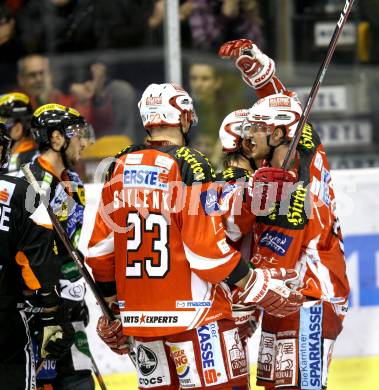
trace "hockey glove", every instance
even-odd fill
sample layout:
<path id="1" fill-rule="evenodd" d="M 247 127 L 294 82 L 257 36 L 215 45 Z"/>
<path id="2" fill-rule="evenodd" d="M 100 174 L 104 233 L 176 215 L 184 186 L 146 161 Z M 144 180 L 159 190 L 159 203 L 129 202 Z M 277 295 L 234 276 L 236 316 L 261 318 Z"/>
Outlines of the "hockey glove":
<path id="1" fill-rule="evenodd" d="M 123 334 L 121 321 L 120 319 L 112 320 L 104 316 L 101 316 L 98 321 L 96 330 L 99 336 L 110 349 L 114 352 L 120 355 L 128 354 L 132 348 L 131 343 L 129 337 Z"/>
<path id="2" fill-rule="evenodd" d="M 298 179 L 297 173 L 293 171 L 287 171 L 281 168 L 263 167 L 257 170 L 249 182 L 250 191 L 253 198 L 261 194 L 261 205 L 266 203 L 268 201 L 270 206 L 272 202 L 279 202 L 283 199 L 287 198 L 294 186 L 284 183 L 296 183 Z"/>
<path id="3" fill-rule="evenodd" d="M 41 358 L 59 359 L 68 352 L 73 344 L 75 332 L 73 327 L 71 323 L 63 323 L 60 325 L 47 325 L 43 328 L 41 348 L 40 352 Z"/>
<path id="4" fill-rule="evenodd" d="M 277 317 L 285 317 L 298 311 L 306 298 L 301 294 L 289 288 L 286 284 L 296 279 L 298 275 L 295 270 L 287 270 L 283 268 L 277 269 L 256 269 L 252 271 L 244 289 L 238 293 L 238 298 L 239 302 L 244 304 L 255 303 L 267 312 L 267 313 Z"/>
<path id="5" fill-rule="evenodd" d="M 275 65 L 274 61 L 261 51 L 251 40 L 245 39 L 240 39 L 238 40 L 230 41 L 223 44 L 219 50 L 219 56 L 223 58 L 236 58 L 236 66 L 240 71 L 243 79 L 247 84 L 255 89 L 259 89 L 266 85 L 271 80 L 275 73 Z"/>

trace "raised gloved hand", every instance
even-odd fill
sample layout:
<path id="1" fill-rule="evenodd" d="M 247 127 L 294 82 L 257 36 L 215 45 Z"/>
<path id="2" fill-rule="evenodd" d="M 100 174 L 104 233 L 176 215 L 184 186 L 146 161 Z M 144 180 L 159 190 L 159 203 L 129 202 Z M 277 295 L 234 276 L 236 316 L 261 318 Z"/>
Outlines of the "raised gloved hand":
<path id="1" fill-rule="evenodd" d="M 257 269 L 251 270 L 249 278 L 243 290 L 238 292 L 238 298 L 239 302 L 245 304 L 254 303 L 261 307 L 268 313 L 277 317 L 284 317 L 294 313 L 299 310 L 305 300 L 304 296 L 288 287 L 287 283 L 297 279 L 298 273 L 294 270 L 287 270 L 283 268 L 277 269 Z"/>
<path id="2" fill-rule="evenodd" d="M 127 354 L 130 352 L 132 345 L 129 337 L 123 334 L 121 320 L 119 319 L 111 320 L 105 316 L 101 316 L 98 321 L 96 331 L 99 336 L 108 346 L 112 351 L 120 355 Z"/>
<path id="3" fill-rule="evenodd" d="M 223 58 L 236 58 L 236 66 L 240 71 L 243 79 L 247 84 L 255 89 L 263 88 L 272 78 L 275 73 L 275 65 L 274 61 L 261 51 L 251 40 L 245 39 L 240 39 L 238 40 L 228 41 L 221 46 L 218 55 Z"/>
<path id="4" fill-rule="evenodd" d="M 299 180 L 296 171 L 288 171 L 281 168 L 267 167 L 262 167 L 257 170 L 249 181 L 249 189 L 253 198 L 258 194 L 261 194 L 261 198 L 264 205 L 267 200 L 270 202 L 276 201 L 280 201 L 288 196 L 289 192 L 293 191 L 293 186 L 289 185 L 285 185 L 285 183 L 295 183 Z M 268 195 L 273 199 L 267 199 Z"/>

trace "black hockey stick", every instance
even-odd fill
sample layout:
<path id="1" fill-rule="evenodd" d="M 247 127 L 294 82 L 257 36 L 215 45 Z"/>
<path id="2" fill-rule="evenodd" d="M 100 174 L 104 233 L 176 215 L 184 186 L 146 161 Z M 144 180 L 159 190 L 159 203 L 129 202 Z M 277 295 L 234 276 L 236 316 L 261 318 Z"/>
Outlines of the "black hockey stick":
<path id="1" fill-rule="evenodd" d="M 51 207 L 44 191 L 39 185 L 36 179 L 30 169 L 29 165 L 26 164 L 21 167 L 21 169 L 30 185 L 31 185 L 36 193 L 40 195 L 42 201 L 47 210 L 53 226 L 68 252 L 70 256 L 78 266 L 79 270 L 93 293 L 97 302 L 99 305 L 103 314 L 104 315 L 111 320 L 115 319 L 114 315 L 104 298 L 102 294 L 86 267 L 82 256 L 73 246 L 66 232 Z M 136 357 L 134 351 L 131 350 L 129 355 L 135 367 L 136 365 Z"/>
<path id="2" fill-rule="evenodd" d="M 295 133 L 290 143 L 289 148 L 285 156 L 282 166 L 283 169 L 288 170 L 294 157 L 295 152 L 302 133 L 302 130 L 307 121 L 314 101 L 320 86 L 322 82 L 335 50 L 338 38 L 345 24 L 352 7 L 354 0 L 346 0 L 345 4 L 338 21 L 328 47 L 326 55 L 321 65 L 307 100 L 302 114 L 296 128 Z"/>

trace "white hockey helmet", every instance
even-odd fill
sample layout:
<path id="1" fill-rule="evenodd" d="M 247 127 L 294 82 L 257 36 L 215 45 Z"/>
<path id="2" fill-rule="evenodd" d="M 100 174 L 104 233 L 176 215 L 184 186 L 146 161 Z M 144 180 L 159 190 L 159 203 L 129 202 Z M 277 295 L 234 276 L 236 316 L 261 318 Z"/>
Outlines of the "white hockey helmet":
<path id="1" fill-rule="evenodd" d="M 243 135 L 244 138 L 248 137 L 251 128 L 262 126 L 266 129 L 268 135 L 272 134 L 275 128 L 280 127 L 284 127 L 286 136 L 290 140 L 293 136 L 302 113 L 302 108 L 298 99 L 294 96 L 293 96 L 292 96 L 281 93 L 267 96 L 257 101 L 249 110 L 247 118 L 242 127 Z"/>
<path id="2" fill-rule="evenodd" d="M 197 123 L 197 117 L 193 105 L 192 99 L 186 91 L 179 85 L 168 83 L 162 84 L 150 84 L 143 93 L 138 105 L 144 127 L 148 129 L 155 127 L 180 126 L 182 115 L 186 115 L 189 122 L 195 126 Z"/>
<path id="3" fill-rule="evenodd" d="M 223 152 L 233 152 L 239 149 L 241 145 L 242 135 L 242 124 L 247 117 L 248 113 L 248 109 L 241 109 L 232 112 L 225 117 L 223 121 L 219 130 L 219 136 L 222 146 Z"/>

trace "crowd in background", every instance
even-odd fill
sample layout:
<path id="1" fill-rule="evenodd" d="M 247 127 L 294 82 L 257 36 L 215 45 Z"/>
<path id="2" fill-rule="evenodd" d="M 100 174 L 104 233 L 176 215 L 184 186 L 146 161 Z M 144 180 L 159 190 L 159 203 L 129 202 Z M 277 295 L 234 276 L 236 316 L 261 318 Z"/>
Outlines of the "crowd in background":
<path id="1" fill-rule="evenodd" d="M 114 79 L 107 65 L 107 56 L 96 55 L 93 61 L 86 64 L 87 75 L 62 82 L 62 77 L 55 74 L 49 57 L 65 54 L 95 51 L 100 54 L 102 50 L 162 47 L 163 41 L 164 0 L 158 0 L 63 0 L 6 0 L 0 6 L 0 55 L 2 59 L 0 69 L 2 76 L 0 83 L 0 94 L 12 90 L 21 90 L 30 96 L 35 107 L 52 101 L 77 108 L 94 126 L 97 137 L 112 134 L 126 134 L 133 140 L 138 140 L 136 129 L 137 99 L 136 88 L 125 73 L 124 79 Z M 243 36 L 263 45 L 263 41 L 258 2 L 254 1 L 218 0 L 181 0 L 180 5 L 181 32 L 183 47 L 209 51 L 216 53 L 218 48 L 223 42 Z"/>
<path id="2" fill-rule="evenodd" d="M 2 0 L 0 4 L 0 94 L 16 90 L 22 91 L 31 97 L 34 108 L 50 101 L 77 108 L 93 126 L 97 138 L 112 135 L 125 135 L 133 142 L 142 141 L 143 134 L 137 108 L 137 103 L 141 92 L 149 82 L 163 82 L 163 44 L 164 0 Z M 272 19 L 274 3 L 254 0 L 180 0 L 181 45 L 184 50 L 190 50 L 216 57 L 217 51 L 223 42 L 244 37 L 251 40 L 273 57 L 277 46 L 272 32 L 277 28 Z M 208 63 L 200 56 L 184 66 L 184 83 L 193 95 L 196 107 L 202 120 L 196 130 L 194 145 L 212 155 L 217 143 L 218 128 L 224 118 L 230 111 L 249 106 L 255 97 L 253 91 L 241 90 L 237 75 L 224 74 L 213 64 Z M 340 8 L 341 0 L 303 2 L 294 0 L 293 7 L 297 15 L 314 15 L 334 6 L 337 12 Z M 376 31 L 375 9 L 379 9 L 377 0 L 365 0 L 360 2 L 360 15 L 371 24 L 372 32 Z M 136 56 L 152 53 L 158 50 L 161 54 L 157 61 L 154 57 L 136 62 Z M 377 60 L 377 45 L 373 44 L 369 59 L 374 64 Z M 212 159 L 217 163 L 219 156 L 214 155 Z M 122 52 L 129 53 L 119 60 Z M 307 44 L 303 38 L 302 46 Z"/>

